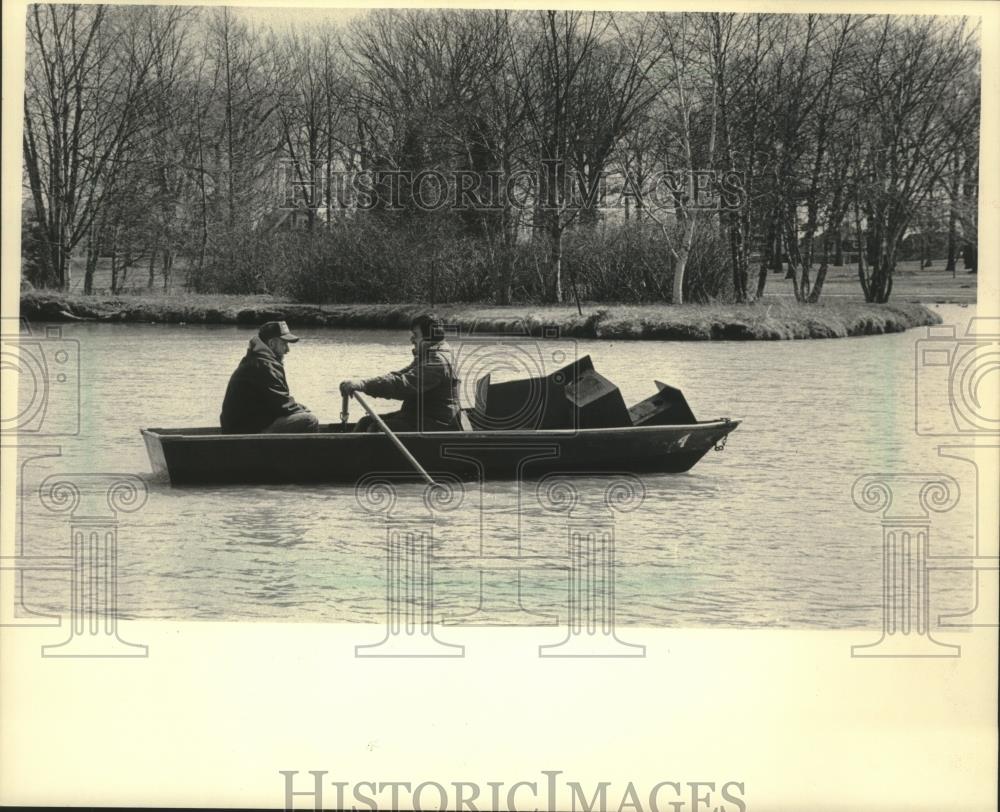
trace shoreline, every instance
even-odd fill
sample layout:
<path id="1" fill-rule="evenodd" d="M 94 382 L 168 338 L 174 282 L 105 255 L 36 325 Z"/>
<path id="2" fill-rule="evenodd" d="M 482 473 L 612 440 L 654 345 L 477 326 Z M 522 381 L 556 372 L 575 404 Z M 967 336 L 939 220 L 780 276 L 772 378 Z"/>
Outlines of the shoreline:
<path id="1" fill-rule="evenodd" d="M 809 305 L 767 300 L 753 304 L 663 305 L 586 305 L 581 317 L 573 305 L 522 306 L 444 305 L 433 308 L 441 317 L 464 332 L 490 332 L 542 336 L 544 327 L 556 326 L 563 337 L 618 340 L 785 340 L 835 338 L 902 332 L 915 327 L 941 324 L 941 316 L 918 302 L 892 302 L 882 305 L 859 302 L 824 302 Z M 339 329 L 406 329 L 414 316 L 431 308 L 424 304 L 315 305 L 286 302 L 265 297 L 194 295 L 148 295 L 86 296 L 43 291 L 22 292 L 20 315 L 30 321 L 119 323 L 210 324 L 256 326 L 267 320 L 285 320 L 299 327 L 323 327 Z"/>

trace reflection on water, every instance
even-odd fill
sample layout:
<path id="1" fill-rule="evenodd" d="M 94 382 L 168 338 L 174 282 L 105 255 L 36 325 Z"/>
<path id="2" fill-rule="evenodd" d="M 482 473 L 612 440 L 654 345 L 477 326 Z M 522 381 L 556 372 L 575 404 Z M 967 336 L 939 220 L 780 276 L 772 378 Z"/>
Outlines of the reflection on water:
<path id="1" fill-rule="evenodd" d="M 860 474 L 889 471 L 949 473 L 960 481 L 964 499 L 954 511 L 934 518 L 930 548 L 937 554 L 969 554 L 973 546 L 972 467 L 938 457 L 934 440 L 913 434 L 914 345 L 923 330 L 904 334 L 832 341 L 671 343 L 647 342 L 578 342 L 577 354 L 591 354 L 598 369 L 618 383 L 630 405 L 652 393 L 654 378 L 679 386 L 701 420 L 725 415 L 745 420 L 721 454 L 711 453 L 686 475 L 643 476 L 644 502 L 633 512 L 610 514 L 603 502 L 605 478 L 584 478 L 577 483 L 581 501 L 570 516 L 540 502 L 535 483 L 468 485 L 461 508 L 436 516 L 431 547 L 442 569 L 434 575 L 435 605 L 441 619 L 466 617 L 480 605 L 483 590 L 517 583 L 516 575 L 483 580 L 468 558 L 479 554 L 566 557 L 569 527 L 613 525 L 616 554 L 615 585 L 618 623 L 674 626 L 878 627 L 881 623 L 881 532 L 877 517 L 854 508 L 850 486 Z M 175 489 L 151 480 L 148 504 L 119 525 L 119 604 L 121 617 L 381 622 L 385 612 L 386 526 L 382 516 L 363 510 L 351 488 L 335 486 Z M 242 354 L 251 331 L 232 326 L 63 325 L 63 336 L 80 341 L 82 435 L 62 442 L 62 457 L 39 459 L 26 467 L 28 494 L 48 473 L 70 471 L 149 472 L 139 427 L 215 425 L 227 378 Z M 337 382 L 404 366 L 409 353 L 405 332 L 296 330 L 304 338 L 287 359 L 292 393 L 327 422 L 336 422 L 340 406 Z M 552 565 L 523 571 L 520 581 L 520 607 L 536 616 L 566 618 L 567 569 Z M 46 512 L 33 498 L 24 502 L 24 552 L 34 555 L 63 555 L 68 546 L 67 518 Z M 69 577 L 60 571 L 37 571 L 25 576 L 24 602 L 35 610 L 66 611 Z M 936 612 L 967 610 L 970 579 L 963 573 L 936 573 L 932 582 Z M 394 525 L 430 529 L 422 484 L 399 484 Z M 963 331 L 971 310 L 942 306 L 942 316 Z M 946 418 L 948 403 L 929 404 Z"/>

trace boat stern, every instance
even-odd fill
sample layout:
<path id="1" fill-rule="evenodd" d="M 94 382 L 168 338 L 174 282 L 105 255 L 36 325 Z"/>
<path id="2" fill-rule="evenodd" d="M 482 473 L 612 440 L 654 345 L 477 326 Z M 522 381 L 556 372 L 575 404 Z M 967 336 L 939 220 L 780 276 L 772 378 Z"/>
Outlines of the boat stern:
<path id="1" fill-rule="evenodd" d="M 155 477 L 169 481 L 169 471 L 164 454 L 161 436 L 156 429 L 140 429 L 141 433 L 143 437 L 151 465 L 152 471 Z"/>

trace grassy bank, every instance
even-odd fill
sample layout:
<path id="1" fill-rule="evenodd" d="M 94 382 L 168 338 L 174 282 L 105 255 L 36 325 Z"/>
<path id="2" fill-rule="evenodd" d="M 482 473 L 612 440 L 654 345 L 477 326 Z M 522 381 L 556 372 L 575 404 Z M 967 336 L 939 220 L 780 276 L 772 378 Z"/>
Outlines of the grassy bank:
<path id="1" fill-rule="evenodd" d="M 938 315 L 921 304 L 904 302 L 878 305 L 849 301 L 836 301 L 804 306 L 788 300 L 777 299 L 749 305 L 585 305 L 582 317 L 573 306 L 529 306 L 495 307 L 476 305 L 450 305 L 434 308 L 444 319 L 465 331 L 541 334 L 543 327 L 555 324 L 562 334 L 569 337 L 630 340 L 773 340 L 841 337 L 900 332 L 913 327 L 941 323 Z M 33 321 L 81 321 L 190 324 L 199 323 L 253 325 L 272 319 L 285 319 L 295 326 L 317 326 L 337 328 L 405 328 L 413 316 L 428 309 L 426 305 L 309 305 L 284 302 L 266 297 L 163 295 L 82 296 L 32 290 L 21 295 L 21 316 Z"/>

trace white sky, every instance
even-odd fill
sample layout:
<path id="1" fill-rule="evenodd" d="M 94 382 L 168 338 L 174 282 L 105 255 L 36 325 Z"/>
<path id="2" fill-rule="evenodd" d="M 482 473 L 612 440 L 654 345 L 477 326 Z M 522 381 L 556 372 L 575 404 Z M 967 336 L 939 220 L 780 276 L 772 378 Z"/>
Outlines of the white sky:
<path id="1" fill-rule="evenodd" d="M 287 7 L 259 8 L 243 6 L 233 6 L 231 10 L 256 23 L 260 23 L 275 29 L 288 26 L 302 27 L 306 25 L 327 22 L 332 22 L 342 26 L 351 19 L 364 13 L 369 9 L 357 8 L 291 8 Z"/>

